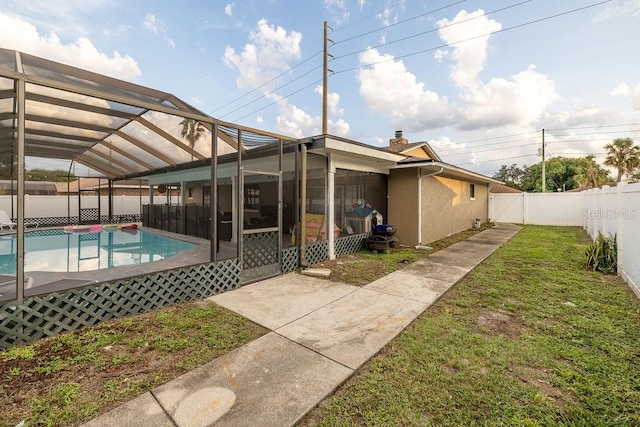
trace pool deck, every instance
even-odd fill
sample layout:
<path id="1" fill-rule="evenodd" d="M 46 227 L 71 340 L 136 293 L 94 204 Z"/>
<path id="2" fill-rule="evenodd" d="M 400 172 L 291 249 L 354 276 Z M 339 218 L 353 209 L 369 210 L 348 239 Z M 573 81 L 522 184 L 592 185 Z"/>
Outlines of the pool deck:
<path id="1" fill-rule="evenodd" d="M 210 244 L 209 240 L 185 235 L 172 233 L 145 227 L 139 225 L 140 230 L 171 238 L 197 244 L 195 248 L 183 251 L 168 259 L 134 265 L 80 272 L 25 271 L 25 296 L 31 296 L 40 295 L 52 292 L 57 292 L 101 282 L 110 282 L 130 277 L 139 276 L 201 263 L 207 263 L 210 259 Z M 15 299 L 15 278 L 12 282 L 0 283 L 0 302 Z M 218 259 L 235 258 L 237 249 L 235 243 L 221 241 Z M 60 229 L 60 227 L 39 228 L 38 230 Z"/>

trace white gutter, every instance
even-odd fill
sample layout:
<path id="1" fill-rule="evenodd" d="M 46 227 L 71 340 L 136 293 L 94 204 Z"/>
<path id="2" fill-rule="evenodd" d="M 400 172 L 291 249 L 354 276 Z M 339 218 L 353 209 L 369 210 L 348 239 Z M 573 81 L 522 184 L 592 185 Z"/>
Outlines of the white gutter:
<path id="1" fill-rule="evenodd" d="M 468 179 L 475 179 L 475 180 L 487 183 L 501 183 L 501 181 L 458 167 L 444 163 L 438 162 L 415 162 L 411 163 L 402 163 L 389 169 L 423 168 L 429 167 L 444 168 L 444 173 L 448 172 L 455 173 L 462 175 Z"/>
<path id="2" fill-rule="evenodd" d="M 422 233 L 421 235 L 422 229 L 422 178 L 424 178 L 440 174 L 444 171 L 444 167 L 440 167 L 439 171 L 432 172 L 422 176 L 422 170 L 420 167 L 418 170 L 418 238 L 417 240 L 419 245 L 423 244 L 422 239 Z"/>

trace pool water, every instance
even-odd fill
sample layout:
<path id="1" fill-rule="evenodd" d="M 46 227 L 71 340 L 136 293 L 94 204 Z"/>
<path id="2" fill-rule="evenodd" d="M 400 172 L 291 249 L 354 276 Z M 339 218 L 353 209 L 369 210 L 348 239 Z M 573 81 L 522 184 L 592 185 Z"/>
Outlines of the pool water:
<path id="1" fill-rule="evenodd" d="M 77 233 L 70 233 L 59 230 L 43 230 L 41 231 L 25 232 L 25 271 L 80 272 L 134 265 L 166 259 L 186 250 L 194 248 L 195 244 L 174 239 L 139 230 L 123 230 Z M 0 274 L 16 274 L 16 257 L 17 235 L 12 234 L 0 236 Z"/>

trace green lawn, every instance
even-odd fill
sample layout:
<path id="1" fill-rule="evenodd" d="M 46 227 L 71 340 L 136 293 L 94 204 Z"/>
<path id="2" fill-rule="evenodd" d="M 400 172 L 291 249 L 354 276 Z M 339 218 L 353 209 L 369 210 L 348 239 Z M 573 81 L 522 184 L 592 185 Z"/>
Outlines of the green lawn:
<path id="1" fill-rule="evenodd" d="M 103 323 L 0 352 L 0 427 L 13 427 L 23 420 L 26 426 L 63 426 L 78 425 L 170 380 L 249 342 L 269 331 L 230 311 L 205 300 L 166 307 L 150 313 L 111 320 Z"/>
<path id="2" fill-rule="evenodd" d="M 544 425 L 555 426 L 640 425 L 640 301 L 620 278 L 584 270 L 584 252 L 589 240 L 580 228 L 528 226 L 460 282 L 377 355 L 353 378 L 303 420 L 302 425 L 344 426 L 353 425 L 423 425 L 446 426 L 481 425 Z"/>

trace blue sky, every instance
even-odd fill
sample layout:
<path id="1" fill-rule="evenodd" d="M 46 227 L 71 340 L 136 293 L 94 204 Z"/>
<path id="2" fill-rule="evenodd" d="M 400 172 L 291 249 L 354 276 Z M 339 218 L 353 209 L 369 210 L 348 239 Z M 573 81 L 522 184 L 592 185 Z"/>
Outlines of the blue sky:
<path id="1" fill-rule="evenodd" d="M 329 133 L 383 147 L 398 129 L 412 142 L 429 141 L 445 161 L 491 176 L 502 164 L 537 164 L 542 128 L 546 128 L 547 154 L 570 156 L 593 154 L 601 161 L 604 144 L 618 137 L 630 137 L 640 142 L 640 56 L 636 42 L 640 39 L 640 0 L 615 0 L 596 5 L 600 0 L 508 0 L 355 1 L 333 0 L 166 1 L 84 0 L 0 0 L 0 47 L 15 49 L 169 92 L 217 118 L 296 137 L 321 134 L 321 78 L 323 21 L 329 21 L 332 59 L 329 66 L 334 73 L 329 77 Z"/>

